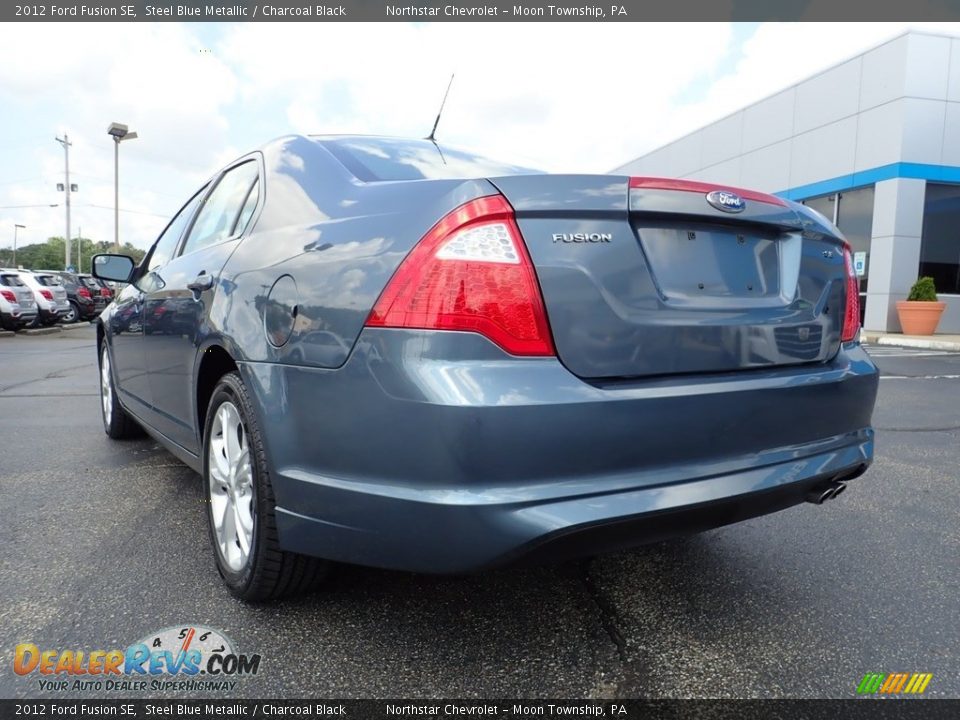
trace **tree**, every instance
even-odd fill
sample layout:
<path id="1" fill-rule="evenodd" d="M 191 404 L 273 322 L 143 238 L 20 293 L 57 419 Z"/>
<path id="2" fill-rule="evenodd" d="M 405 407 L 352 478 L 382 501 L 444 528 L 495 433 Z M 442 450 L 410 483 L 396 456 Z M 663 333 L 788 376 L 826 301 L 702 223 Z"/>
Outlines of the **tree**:
<path id="1" fill-rule="evenodd" d="M 65 250 L 63 237 L 51 237 L 44 243 L 37 243 L 18 247 L 16 255 L 16 263 L 19 267 L 42 270 L 65 270 Z M 113 253 L 113 243 L 108 241 L 95 241 L 88 238 L 80 238 L 79 245 L 80 256 L 79 261 L 77 256 L 78 244 L 76 238 L 72 244 L 72 261 L 80 272 L 90 273 L 90 260 L 95 253 Z M 138 264 L 145 254 L 145 251 L 135 247 L 127 241 L 121 248 L 121 254 L 130 255 Z M 0 266 L 13 266 L 13 253 L 12 248 L 0 250 Z"/>

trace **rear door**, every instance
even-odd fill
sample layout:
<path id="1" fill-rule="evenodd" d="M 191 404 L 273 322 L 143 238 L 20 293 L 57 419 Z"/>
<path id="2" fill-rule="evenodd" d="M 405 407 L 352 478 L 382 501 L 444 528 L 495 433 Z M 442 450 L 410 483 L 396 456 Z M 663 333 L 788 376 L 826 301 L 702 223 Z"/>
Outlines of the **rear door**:
<path id="1" fill-rule="evenodd" d="M 846 274 L 841 240 L 831 230 L 779 198 L 749 191 L 718 191 L 716 186 L 656 179 L 603 176 L 520 176 L 492 179 L 511 202 L 540 281 L 558 355 L 571 372 L 586 378 L 616 378 L 702 372 L 725 372 L 828 360 L 838 351 L 843 323 Z"/>
<path id="2" fill-rule="evenodd" d="M 153 407 L 151 387 L 146 360 L 144 344 L 144 328 L 145 324 L 144 305 L 147 294 L 158 286 L 158 271 L 168 263 L 175 252 L 185 229 L 190 221 L 202 195 L 202 191 L 194 196 L 174 217 L 154 244 L 144 260 L 144 270 L 137 282 L 126 285 L 117 295 L 113 311 L 110 317 L 110 331 L 113 350 L 113 361 L 120 393 L 136 403 L 131 409 L 150 425 L 156 427 L 158 423 Z"/>
<path id="3" fill-rule="evenodd" d="M 152 401 L 158 430 L 191 452 L 199 452 L 199 433 L 195 426 L 195 392 L 193 375 L 198 349 L 204 337 L 206 321 L 222 268 L 246 229 L 258 200 L 260 167 L 258 159 L 248 159 L 229 168 L 215 181 L 212 189 L 202 200 L 176 256 L 155 271 L 154 284 L 146 294 L 144 320 L 146 355 L 152 390 Z"/>

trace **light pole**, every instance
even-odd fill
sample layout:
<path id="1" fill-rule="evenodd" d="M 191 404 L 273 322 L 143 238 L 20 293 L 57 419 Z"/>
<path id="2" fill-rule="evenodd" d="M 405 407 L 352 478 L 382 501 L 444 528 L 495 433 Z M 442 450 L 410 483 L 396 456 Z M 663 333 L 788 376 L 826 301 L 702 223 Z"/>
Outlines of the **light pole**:
<path id="1" fill-rule="evenodd" d="M 138 138 L 136 132 L 130 132 L 128 126 L 120 123 L 111 123 L 108 128 L 107 132 L 113 139 L 115 143 L 115 252 L 119 253 L 120 249 L 119 240 L 119 183 L 118 179 L 119 169 L 119 144 L 124 141 Z"/>
<path id="2" fill-rule="evenodd" d="M 69 269 L 71 264 L 70 223 L 71 192 L 78 190 L 76 185 L 70 183 L 69 164 L 69 149 L 72 145 L 66 132 L 63 139 L 55 138 L 55 140 L 63 146 L 65 154 L 65 183 L 58 185 L 58 190 L 65 192 L 66 218 L 65 249 L 65 269 Z"/>
<path id="3" fill-rule="evenodd" d="M 18 229 L 25 229 L 27 226 L 20 224 L 14 224 L 14 230 L 13 253 L 12 265 L 15 269 L 17 266 L 16 260 L 17 244 L 17 233 Z"/>

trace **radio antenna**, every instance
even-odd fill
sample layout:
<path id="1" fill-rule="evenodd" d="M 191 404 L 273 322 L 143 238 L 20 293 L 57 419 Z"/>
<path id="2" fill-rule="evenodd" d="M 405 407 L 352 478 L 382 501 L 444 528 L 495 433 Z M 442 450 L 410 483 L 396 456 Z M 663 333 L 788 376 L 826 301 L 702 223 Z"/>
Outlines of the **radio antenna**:
<path id="1" fill-rule="evenodd" d="M 438 113 L 432 129 L 427 139 L 436 144 L 435 135 L 449 92 L 451 86 L 455 75 L 452 73 Z"/>

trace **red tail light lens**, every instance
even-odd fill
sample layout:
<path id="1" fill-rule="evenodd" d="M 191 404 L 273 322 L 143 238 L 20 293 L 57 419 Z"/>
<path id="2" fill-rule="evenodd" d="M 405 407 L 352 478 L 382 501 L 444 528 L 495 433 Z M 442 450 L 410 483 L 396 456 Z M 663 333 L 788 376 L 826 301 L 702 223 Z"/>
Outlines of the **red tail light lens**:
<path id="1" fill-rule="evenodd" d="M 8 290 L 0 290 L 0 295 L 6 300 L 11 303 L 17 304 L 17 299 L 15 295 L 12 291 Z"/>
<path id="2" fill-rule="evenodd" d="M 92 299 L 91 293 L 87 288 L 83 287 L 78 287 L 77 294 L 80 297 L 88 299 Z"/>
<path id="3" fill-rule="evenodd" d="M 452 211 L 438 222 L 420 241 L 401 264 L 376 303 L 367 321 L 369 326 L 479 332 L 511 354 L 521 356 L 555 356 L 543 301 L 533 267 L 514 217 L 513 209 L 502 196 L 494 195 L 473 200 Z"/>
<path id="4" fill-rule="evenodd" d="M 854 268 L 851 247 L 845 243 L 843 252 L 846 274 L 846 297 L 843 328 L 842 333 L 842 341 L 847 342 L 855 340 L 860 326 L 859 292 L 859 283 Z"/>
<path id="5" fill-rule="evenodd" d="M 105 297 L 109 297 L 108 298 L 112 296 L 112 292 L 107 288 L 101 288 L 100 292 L 101 296 Z"/>
<path id="6" fill-rule="evenodd" d="M 45 299 L 49 300 L 53 300 L 53 295 L 51 291 L 46 289 L 42 289 L 39 292 Z"/>

